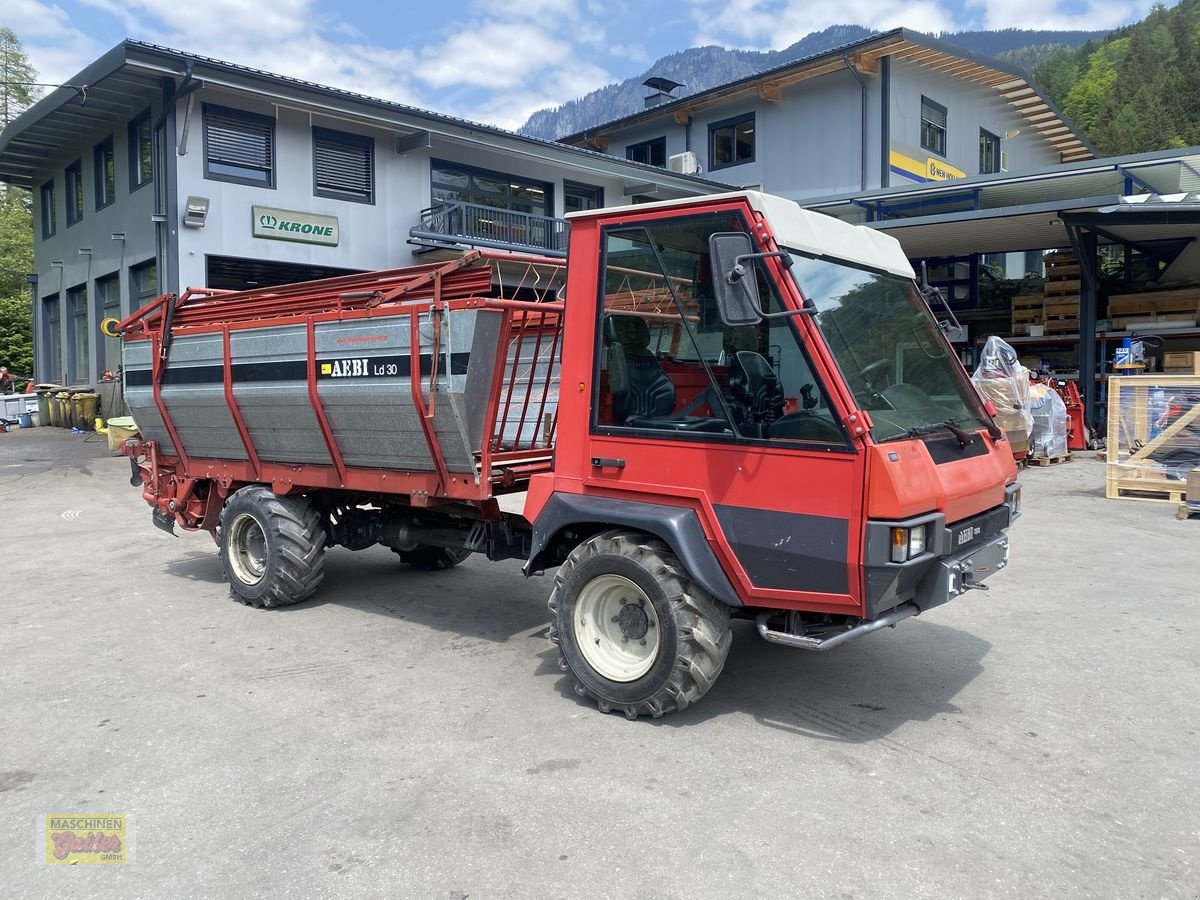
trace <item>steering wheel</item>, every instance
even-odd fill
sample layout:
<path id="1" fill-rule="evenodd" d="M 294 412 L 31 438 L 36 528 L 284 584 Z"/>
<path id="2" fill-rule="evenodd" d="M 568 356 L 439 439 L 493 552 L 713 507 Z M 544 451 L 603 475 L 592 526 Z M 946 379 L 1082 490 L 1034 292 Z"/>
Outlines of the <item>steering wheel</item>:
<path id="1" fill-rule="evenodd" d="M 881 374 L 889 367 L 890 361 L 884 357 L 867 365 L 860 370 L 860 377 L 868 384 L 873 386 L 876 375 Z"/>

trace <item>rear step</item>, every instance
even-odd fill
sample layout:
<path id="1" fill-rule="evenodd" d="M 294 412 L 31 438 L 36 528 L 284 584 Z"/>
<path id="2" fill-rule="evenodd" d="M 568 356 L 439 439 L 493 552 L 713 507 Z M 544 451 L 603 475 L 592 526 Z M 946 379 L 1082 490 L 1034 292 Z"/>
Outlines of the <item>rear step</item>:
<path id="1" fill-rule="evenodd" d="M 772 611 L 762 612 L 757 618 L 757 628 L 761 637 L 770 642 L 796 648 L 819 652 L 828 650 L 852 640 L 866 635 L 886 627 L 893 627 L 900 622 L 920 613 L 920 608 L 915 604 L 910 602 L 901 605 L 870 621 L 864 621 L 853 627 L 827 637 L 773 630 L 768 627 L 768 620 L 779 613 Z"/>

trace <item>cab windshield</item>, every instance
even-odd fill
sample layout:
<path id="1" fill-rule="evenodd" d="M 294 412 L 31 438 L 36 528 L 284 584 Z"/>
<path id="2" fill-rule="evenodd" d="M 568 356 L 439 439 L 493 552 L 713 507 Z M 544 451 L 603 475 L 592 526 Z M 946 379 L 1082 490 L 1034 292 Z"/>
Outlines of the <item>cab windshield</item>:
<path id="1" fill-rule="evenodd" d="M 869 412 L 873 422 L 872 434 L 877 441 L 948 431 L 953 427 L 972 430 L 984 421 L 980 402 L 911 279 L 869 271 L 836 261 L 814 258 L 789 250 L 793 264 L 790 270 L 806 300 L 818 310 L 815 319 L 860 407 Z"/>

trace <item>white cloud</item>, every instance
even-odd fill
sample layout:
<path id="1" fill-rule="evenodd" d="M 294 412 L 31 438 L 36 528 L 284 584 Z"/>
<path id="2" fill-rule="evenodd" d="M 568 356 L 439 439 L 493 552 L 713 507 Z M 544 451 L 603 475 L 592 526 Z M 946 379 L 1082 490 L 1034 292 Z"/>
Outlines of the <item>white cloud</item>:
<path id="1" fill-rule="evenodd" d="M 955 28 L 954 17 L 939 0 L 844 0 L 836 4 L 806 0 L 799 2 L 784 0 L 692 0 L 692 17 L 696 30 L 693 43 L 698 46 L 712 44 L 745 49 L 783 49 L 811 33 L 820 31 L 832 25 L 859 24 L 877 30 L 886 30 L 901 26 L 926 33 Z"/>
<path id="2" fill-rule="evenodd" d="M 1074 29 L 1095 30 L 1112 28 L 1143 18 L 1154 4 L 1151 0 L 1090 0 L 1084 3 L 1070 3 L 1071 12 L 1060 11 L 1064 3 L 1048 3 L 1042 0 L 968 0 L 967 7 L 977 11 L 979 16 L 978 26 L 989 29 L 1014 28 L 1070 30 Z"/>
<path id="3" fill-rule="evenodd" d="M 20 40 L 41 81 L 52 84 L 64 83 L 105 49 L 91 37 L 73 26 L 69 14 L 60 6 L 35 0 L 7 0 L 2 23 L 11 28 Z"/>
<path id="4" fill-rule="evenodd" d="M 420 66 L 415 74 L 423 81 L 437 87 L 462 84 L 507 89 L 519 86 L 533 73 L 560 62 L 569 55 L 570 45 L 533 25 L 501 22 L 491 22 L 470 27 L 453 35 L 441 45 L 422 49 Z"/>

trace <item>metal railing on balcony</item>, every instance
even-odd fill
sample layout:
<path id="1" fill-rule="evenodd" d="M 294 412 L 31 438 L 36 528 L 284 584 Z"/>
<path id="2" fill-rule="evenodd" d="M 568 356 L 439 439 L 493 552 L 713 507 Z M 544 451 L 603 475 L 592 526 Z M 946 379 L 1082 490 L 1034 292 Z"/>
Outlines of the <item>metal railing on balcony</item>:
<path id="1" fill-rule="evenodd" d="M 536 253 L 542 255 L 566 257 L 569 226 L 567 220 L 530 214 L 460 201 L 440 203 L 422 211 L 420 222 L 410 229 L 410 237 L 421 240 Z"/>

